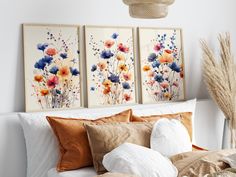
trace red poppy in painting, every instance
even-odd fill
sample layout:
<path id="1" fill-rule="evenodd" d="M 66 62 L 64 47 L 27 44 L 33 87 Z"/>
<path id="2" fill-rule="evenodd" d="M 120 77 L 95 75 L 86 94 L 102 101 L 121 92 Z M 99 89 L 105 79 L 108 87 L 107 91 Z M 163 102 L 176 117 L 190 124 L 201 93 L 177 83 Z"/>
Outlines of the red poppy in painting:
<path id="1" fill-rule="evenodd" d="M 122 52 L 127 53 L 129 52 L 129 47 L 126 46 L 121 43 L 119 43 L 118 46 L 118 50 Z"/>
<path id="2" fill-rule="evenodd" d="M 47 86 L 52 89 L 53 87 L 54 89 L 59 82 L 59 80 L 57 76 L 53 75 L 52 77 L 51 75 L 47 81 Z"/>
<path id="3" fill-rule="evenodd" d="M 56 55 L 57 52 L 56 49 L 52 48 L 48 48 L 46 51 L 46 54 L 50 56 L 52 56 Z"/>

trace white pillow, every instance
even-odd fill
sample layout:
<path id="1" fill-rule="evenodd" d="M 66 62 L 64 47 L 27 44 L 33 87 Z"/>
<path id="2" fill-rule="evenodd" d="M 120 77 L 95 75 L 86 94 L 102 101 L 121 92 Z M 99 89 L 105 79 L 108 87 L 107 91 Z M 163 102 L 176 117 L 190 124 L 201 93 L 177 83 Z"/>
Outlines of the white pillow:
<path id="1" fill-rule="evenodd" d="M 153 129 L 151 135 L 151 141 L 150 139 L 151 149 L 152 149 L 159 152 L 163 155 L 168 157 L 184 152 L 192 151 L 192 144 L 187 130 L 183 124 L 177 119 L 168 119 L 164 118 L 159 120 L 154 124 Z"/>
<path id="2" fill-rule="evenodd" d="M 138 109 L 133 109 L 133 111 L 134 115 L 141 116 L 153 115 L 172 114 L 182 112 L 192 112 L 192 143 L 195 144 L 195 129 L 194 120 L 196 104 L 197 99 L 194 99 L 190 100 L 182 102 L 175 102 L 165 103 L 155 104 L 143 105 L 142 107 L 138 107 Z"/>
<path id="3" fill-rule="evenodd" d="M 103 164 L 106 169 L 111 172 L 119 173 L 130 174 L 136 175 L 142 177 L 177 177 L 178 172 L 176 168 L 171 162 L 169 159 L 163 156 L 159 153 L 148 148 L 141 146 L 129 143 L 124 143 L 110 152 L 110 153 L 106 154 L 103 159 Z"/>

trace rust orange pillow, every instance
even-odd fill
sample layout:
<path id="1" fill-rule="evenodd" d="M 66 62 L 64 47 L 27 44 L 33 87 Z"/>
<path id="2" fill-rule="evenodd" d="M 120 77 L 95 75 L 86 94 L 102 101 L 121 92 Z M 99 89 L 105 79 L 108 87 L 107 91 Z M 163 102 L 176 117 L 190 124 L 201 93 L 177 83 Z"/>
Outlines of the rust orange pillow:
<path id="1" fill-rule="evenodd" d="M 133 115 L 131 121 L 134 122 L 147 122 L 156 121 L 162 118 L 170 118 L 168 119 L 176 118 L 180 118 L 180 119 L 182 123 L 187 129 L 191 139 L 192 141 L 192 112 L 179 112 L 181 113 L 169 114 L 158 115 L 142 116 L 137 116 Z"/>
<path id="2" fill-rule="evenodd" d="M 100 118 L 95 120 L 90 120 L 74 118 L 67 118 L 55 117 L 47 116 L 47 119 L 53 130 L 59 142 L 60 152 L 60 158 L 57 165 L 57 171 L 61 172 L 64 171 L 78 169 L 84 167 L 93 165 L 93 161 L 86 131 L 84 127 L 84 123 L 89 124 L 99 124 L 115 122 L 130 122 L 132 115 L 132 110 L 130 109 L 120 113 L 107 117 Z"/>

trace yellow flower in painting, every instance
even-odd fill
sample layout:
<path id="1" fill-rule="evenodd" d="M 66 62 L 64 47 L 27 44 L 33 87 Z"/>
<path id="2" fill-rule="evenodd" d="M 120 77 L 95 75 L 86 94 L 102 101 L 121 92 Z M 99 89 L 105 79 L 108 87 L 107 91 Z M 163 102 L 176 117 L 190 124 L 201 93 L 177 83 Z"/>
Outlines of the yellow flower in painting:
<path id="1" fill-rule="evenodd" d="M 122 71 L 127 71 L 128 70 L 128 66 L 127 68 L 126 64 L 120 64 L 118 67 L 119 70 Z"/>
<path id="2" fill-rule="evenodd" d="M 160 63 L 172 63 L 173 61 L 173 57 L 170 53 L 164 52 L 164 54 L 160 56 L 159 56 L 158 60 L 159 58 Z"/>
<path id="3" fill-rule="evenodd" d="M 105 69 L 107 66 L 107 65 L 106 61 L 101 61 L 97 64 L 98 66 L 101 71 Z"/>
<path id="4" fill-rule="evenodd" d="M 59 69 L 58 74 L 62 77 L 67 77 L 69 75 L 70 71 L 68 66 L 64 66 Z"/>
<path id="5" fill-rule="evenodd" d="M 117 60 L 120 61 L 124 61 L 125 60 L 125 56 L 122 54 L 117 54 L 116 57 Z"/>
<path id="6" fill-rule="evenodd" d="M 35 75 L 34 78 L 34 80 L 38 82 L 42 82 L 43 80 L 43 76 L 41 75 Z"/>
<path id="7" fill-rule="evenodd" d="M 143 68 L 143 71 L 147 72 L 148 71 L 151 69 L 149 65 L 145 65 Z"/>
<path id="8" fill-rule="evenodd" d="M 170 100 L 171 96 L 171 94 L 167 92 L 162 95 L 166 98 L 164 99 L 166 99 Z"/>
<path id="9" fill-rule="evenodd" d="M 104 81 L 103 81 L 102 85 L 106 87 L 110 87 L 112 83 L 110 80 L 106 80 Z"/>
<path id="10" fill-rule="evenodd" d="M 43 89 L 40 91 L 41 95 L 41 96 L 45 96 L 49 94 L 49 90 L 47 89 Z"/>

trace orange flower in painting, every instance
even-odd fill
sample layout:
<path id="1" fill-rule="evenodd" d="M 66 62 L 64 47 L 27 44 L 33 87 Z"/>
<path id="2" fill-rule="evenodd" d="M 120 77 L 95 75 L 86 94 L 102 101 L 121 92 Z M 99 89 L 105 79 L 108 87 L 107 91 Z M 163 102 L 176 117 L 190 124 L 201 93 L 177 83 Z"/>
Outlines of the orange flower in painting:
<path id="1" fill-rule="evenodd" d="M 160 86 L 165 89 L 166 88 L 170 87 L 169 86 L 169 83 L 167 82 L 163 82 L 159 84 L 161 85 Z"/>
<path id="2" fill-rule="evenodd" d="M 151 69 L 149 65 L 145 65 L 143 68 L 143 71 L 147 72 L 148 71 Z"/>
<path id="3" fill-rule="evenodd" d="M 172 63 L 173 61 L 173 56 L 172 55 L 165 52 L 164 54 L 159 57 L 160 64 L 161 63 Z"/>
<path id="4" fill-rule="evenodd" d="M 111 91 L 110 87 L 106 87 L 103 91 L 103 94 L 107 95 L 107 93 L 108 95 Z"/>
<path id="5" fill-rule="evenodd" d="M 110 40 L 106 40 L 108 41 L 105 41 L 105 45 L 107 48 L 111 48 L 114 44 L 114 41 Z"/>
<path id="6" fill-rule="evenodd" d="M 68 66 L 63 66 L 65 67 L 61 67 L 59 70 L 58 74 L 62 77 L 67 77 L 69 75 L 70 71 Z"/>
<path id="7" fill-rule="evenodd" d="M 124 61 L 125 60 L 125 56 L 122 54 L 117 54 L 116 59 L 119 61 Z"/>
<path id="8" fill-rule="evenodd" d="M 112 83 L 110 80 L 106 80 L 104 81 L 103 81 L 102 85 L 106 87 L 110 87 Z"/>
<path id="9" fill-rule="evenodd" d="M 126 64 L 120 64 L 118 68 L 119 68 L 120 71 L 127 71 L 128 70 L 128 66 L 127 68 Z"/>
<path id="10" fill-rule="evenodd" d="M 180 71 L 180 77 L 183 78 L 184 78 L 184 72 L 182 71 Z"/>
<path id="11" fill-rule="evenodd" d="M 53 56 L 57 54 L 57 53 L 56 49 L 52 48 L 49 48 L 46 50 L 46 54 L 50 56 Z"/>
<path id="12" fill-rule="evenodd" d="M 132 98 L 130 94 L 125 93 L 124 96 L 125 101 L 130 101 Z"/>
<path id="13" fill-rule="evenodd" d="M 167 52 L 165 53 L 171 54 L 173 52 L 171 50 L 167 49 L 163 51 Z"/>
<path id="14" fill-rule="evenodd" d="M 43 89 L 40 91 L 41 95 L 41 96 L 45 96 L 49 94 L 49 90 L 47 89 Z"/>
<path id="15" fill-rule="evenodd" d="M 124 73 L 123 76 L 123 78 L 127 81 L 131 80 L 132 78 L 132 74 L 130 73 Z"/>
<path id="16" fill-rule="evenodd" d="M 105 61 L 101 61 L 97 64 L 101 71 L 105 69 L 107 67 L 107 63 Z"/>
<path id="17" fill-rule="evenodd" d="M 163 96 L 166 97 L 164 98 L 170 100 L 171 98 L 171 94 L 167 92 L 166 94 L 165 92 Z"/>
<path id="18" fill-rule="evenodd" d="M 34 78 L 34 80 L 38 82 L 42 82 L 43 80 L 43 76 L 41 75 L 35 75 Z"/>

